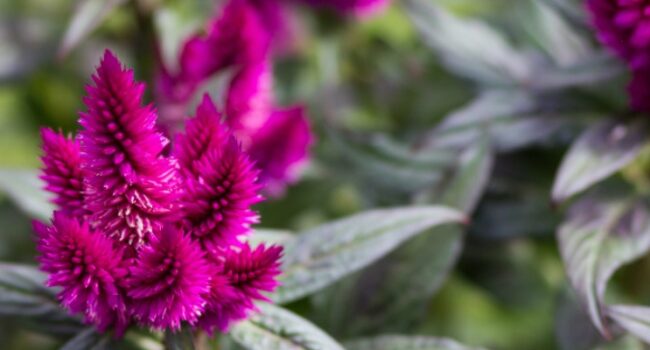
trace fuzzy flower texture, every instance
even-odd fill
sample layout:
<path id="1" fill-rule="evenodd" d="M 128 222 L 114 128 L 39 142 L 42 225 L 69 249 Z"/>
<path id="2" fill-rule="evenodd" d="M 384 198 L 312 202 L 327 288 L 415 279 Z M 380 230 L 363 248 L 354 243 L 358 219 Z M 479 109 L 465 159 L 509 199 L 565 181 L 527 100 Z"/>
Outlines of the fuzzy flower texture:
<path id="1" fill-rule="evenodd" d="M 650 0 L 587 0 L 587 6 L 591 14 L 592 21 L 597 31 L 598 37 L 602 43 L 608 47 L 627 63 L 632 73 L 632 79 L 628 87 L 632 107 L 636 110 L 643 112 L 650 112 Z"/>
<path id="2" fill-rule="evenodd" d="M 106 51 L 84 99 L 87 110 L 79 117 L 82 129 L 74 139 L 48 129 L 42 130 L 44 167 L 41 176 L 57 207 L 50 225 L 34 222 L 41 268 L 49 274 L 48 285 L 61 288 L 58 299 L 72 313 L 82 313 L 87 323 L 95 325 L 99 331 L 114 330 L 119 337 L 133 324 L 160 330 L 175 330 L 186 324 L 212 333 L 226 330 L 232 322 L 243 319 L 255 309 L 254 300 L 267 300 L 263 293 L 274 291 L 282 251 L 279 247 L 261 245 L 253 249 L 242 239 L 258 219 L 251 206 L 260 201 L 258 175 L 255 165 L 243 151 L 208 96 L 204 97 L 193 118 L 188 120 L 185 133 L 177 136 L 172 145 L 157 128 L 157 116 L 153 106 L 142 106 L 144 85 L 133 80 L 133 72 L 125 69 L 114 55 Z"/>

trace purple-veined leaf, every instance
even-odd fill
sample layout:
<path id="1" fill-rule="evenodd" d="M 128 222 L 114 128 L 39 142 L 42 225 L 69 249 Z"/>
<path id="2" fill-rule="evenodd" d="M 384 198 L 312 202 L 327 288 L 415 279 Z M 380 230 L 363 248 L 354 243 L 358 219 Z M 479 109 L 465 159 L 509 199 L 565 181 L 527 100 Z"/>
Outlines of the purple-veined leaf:
<path id="1" fill-rule="evenodd" d="M 125 2 L 125 0 L 80 0 L 75 9 L 69 25 L 64 35 L 59 51 L 59 57 L 65 57 L 71 51 L 96 28 L 100 25 L 105 18 L 110 14 L 115 7 Z"/>
<path id="2" fill-rule="evenodd" d="M 320 226 L 300 234 L 287 246 L 283 263 L 283 273 L 280 278 L 281 285 L 271 297 L 275 302 L 284 303 L 298 299 L 325 287 L 345 276 L 358 270 L 376 261 L 412 237 L 435 226 L 460 222 L 464 220 L 464 215 L 453 209 L 440 206 L 422 206 L 372 210 Z"/>
<path id="3" fill-rule="evenodd" d="M 251 350 L 266 350 L 270 349 L 279 350 L 343 350 L 343 347 L 328 335 L 310 322 L 285 309 L 266 303 L 258 304 L 260 312 L 253 315 L 247 320 L 237 324 L 230 330 L 230 336 L 238 343 Z"/>
<path id="4" fill-rule="evenodd" d="M 585 306 L 592 321 L 601 334 L 607 338 L 611 338 L 611 330 L 605 319 L 603 312 L 603 300 L 608 281 L 617 269 L 646 253 L 650 247 L 650 216 L 647 203 L 641 200 L 622 200 L 587 197 L 572 207 L 566 220 L 560 227 L 557 235 L 560 251 L 568 277 L 576 292 L 581 303 Z"/>
<path id="5" fill-rule="evenodd" d="M 552 192 L 553 201 L 562 201 L 600 181 L 613 174 L 635 159 L 647 141 L 648 133 L 648 123 L 641 117 L 627 124 L 619 121 L 607 121 L 594 125 L 584 132 L 573 145 L 564 159 L 556 177 Z"/>
<path id="6" fill-rule="evenodd" d="M 610 318 L 626 331 L 639 338 L 645 342 L 650 344 L 650 307 L 631 305 L 612 305 L 607 307 L 607 313 Z"/>
<path id="7" fill-rule="evenodd" d="M 37 172 L 32 170 L 20 170 L 0 169 L 0 192 L 5 192 L 17 206 L 26 213 L 41 220 L 49 220 L 54 209 L 54 205 L 49 202 L 46 192 L 42 189 L 44 185 L 38 177 Z"/>
<path id="8" fill-rule="evenodd" d="M 481 350 L 482 348 L 464 345 L 456 341 L 450 339 L 426 336 L 413 336 L 391 335 L 382 335 L 372 338 L 362 339 L 349 341 L 345 344 L 347 350 Z"/>

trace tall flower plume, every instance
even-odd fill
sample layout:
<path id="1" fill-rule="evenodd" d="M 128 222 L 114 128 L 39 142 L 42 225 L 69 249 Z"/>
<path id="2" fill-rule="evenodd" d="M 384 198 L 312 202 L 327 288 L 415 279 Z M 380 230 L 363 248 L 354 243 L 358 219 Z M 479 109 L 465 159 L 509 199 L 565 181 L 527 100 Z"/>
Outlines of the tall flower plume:
<path id="1" fill-rule="evenodd" d="M 246 317 L 262 291 L 270 291 L 275 283 L 279 251 L 252 252 L 238 238 L 250 232 L 250 225 L 257 222 L 257 215 L 251 207 L 262 199 L 259 193 L 258 172 L 228 128 L 210 98 L 206 96 L 183 134 L 171 145 L 156 128 L 156 114 L 151 106 L 141 107 L 144 85 L 134 82 L 132 72 L 123 68 L 115 56 L 106 52 L 85 98 L 88 109 L 79 119 L 83 129 L 77 139 L 43 128 L 43 167 L 41 176 L 59 208 L 55 213 L 51 226 L 34 223 L 42 269 L 49 274 L 48 285 L 63 287 L 59 297 L 63 305 L 74 313 L 83 313 L 87 322 L 95 325 L 99 331 L 113 330 L 120 337 L 132 323 L 160 330 L 178 330 L 184 322 L 211 332 L 227 329 L 231 323 Z"/>
<path id="2" fill-rule="evenodd" d="M 220 269 L 213 280 L 213 287 L 210 294 L 206 298 L 208 302 L 203 315 L 198 321 L 199 326 L 209 333 L 213 333 L 217 330 L 226 331 L 231 321 L 245 318 L 250 311 L 255 309 L 253 301 L 258 300 L 269 300 L 262 292 L 272 292 L 278 285 L 276 278 L 280 273 L 279 264 L 283 248 L 275 246 L 268 247 L 261 245 L 252 250 L 248 244 L 244 244 L 238 247 L 222 252 L 213 252 L 208 256 L 219 265 Z"/>
<path id="3" fill-rule="evenodd" d="M 55 194 L 53 201 L 61 211 L 74 215 L 81 216 L 85 215 L 83 188 L 84 171 L 81 166 L 81 158 L 78 144 L 76 140 L 67 137 L 48 128 L 44 128 L 41 132 L 44 153 L 41 158 L 44 165 L 42 172 L 41 178 L 46 184 L 45 189 Z"/>
<path id="4" fill-rule="evenodd" d="M 171 227 L 167 227 L 158 235 L 153 237 L 140 251 L 134 265 L 129 268 L 130 275 L 126 282 L 130 304 L 134 317 L 139 323 L 159 329 L 179 329 L 182 321 L 194 322 L 201 314 L 206 301 L 202 297 L 209 292 L 210 282 L 210 269 L 199 246 L 181 231 Z"/>
<path id="5" fill-rule="evenodd" d="M 650 1 L 644 0 L 588 0 L 587 4 L 592 16 L 592 21 L 597 31 L 598 37 L 602 43 L 608 47 L 624 60 L 629 66 L 632 72 L 632 80 L 628 87 L 632 108 L 641 111 L 650 112 L 650 103 L 647 98 L 650 94 L 650 20 Z"/>
<path id="6" fill-rule="evenodd" d="M 87 179 L 87 207 L 92 213 L 93 224 L 103 229 L 106 234 L 133 245 L 139 245 L 145 242 L 173 212 L 177 188 L 176 165 L 175 160 L 162 157 L 161 153 L 168 142 L 156 128 L 156 114 L 152 106 L 141 107 L 144 85 L 134 81 L 132 71 L 123 69 L 116 57 L 107 51 L 93 79 L 95 84 L 87 88 L 88 95 L 84 100 L 89 111 L 81 114 L 80 124 L 85 128 L 80 132 L 81 154 L 86 170 L 91 174 Z"/>
<path id="7" fill-rule="evenodd" d="M 198 108 L 196 117 L 187 121 L 187 134 L 179 136 L 176 154 L 180 160 L 193 159 L 193 161 L 183 161 L 185 178 L 185 192 L 182 200 L 186 229 L 210 251 L 238 243 L 238 238 L 249 231 L 250 225 L 257 222 L 257 214 L 250 208 L 262 199 L 258 192 L 260 187 L 257 181 L 258 173 L 253 164 L 243 152 L 236 140 L 225 131 L 226 127 L 220 123 L 220 116 L 207 94 Z"/>
<path id="8" fill-rule="evenodd" d="M 124 296 L 118 282 L 128 273 L 122 263 L 122 252 L 114 248 L 110 239 L 99 233 L 92 231 L 87 223 L 83 223 L 60 212 L 55 212 L 51 227 L 38 222 L 34 222 L 34 229 L 38 237 L 39 260 L 43 271 L 50 273 L 47 285 L 62 287 L 59 298 L 64 306 L 74 313 L 84 313 L 87 322 L 96 324 L 100 331 L 104 331 L 111 326 L 116 326 L 119 334 L 125 327 L 127 318 Z"/>

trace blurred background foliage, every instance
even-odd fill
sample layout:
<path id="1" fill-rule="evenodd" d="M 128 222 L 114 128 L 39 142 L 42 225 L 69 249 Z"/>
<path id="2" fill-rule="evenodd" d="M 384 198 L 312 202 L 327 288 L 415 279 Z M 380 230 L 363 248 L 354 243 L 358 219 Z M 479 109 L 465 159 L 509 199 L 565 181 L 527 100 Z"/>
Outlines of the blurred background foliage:
<path id="1" fill-rule="evenodd" d="M 420 235 L 372 266 L 345 278 L 322 291 L 288 304 L 289 309 L 311 320 L 339 341 L 388 333 L 444 336 L 467 344 L 495 349 L 643 349 L 636 339 L 625 337 L 605 346 L 569 288 L 554 234 L 563 217 L 563 206 L 553 205 L 550 196 L 555 174 L 569 146 L 586 126 L 626 111 L 625 71 L 596 44 L 579 2 L 555 0 L 418 0 L 394 2 L 383 14 L 359 20 L 301 7 L 297 9 L 301 25 L 296 49 L 278 57 L 275 64 L 276 94 L 284 104 L 305 102 L 317 136 L 312 158 L 303 178 L 282 197 L 260 204 L 262 227 L 295 231 L 371 208 L 423 203 L 446 203 L 472 214 L 467 229 L 442 228 Z M 39 126 L 46 125 L 73 132 L 88 79 L 104 48 L 112 48 L 134 70 L 137 78 L 151 83 L 154 62 L 146 44 L 152 30 L 167 57 L 172 59 L 183 37 L 203 24 L 216 4 L 207 0 L 149 0 L 120 2 L 63 56 L 60 46 L 83 1 L 57 0 L 0 0 L 0 169 L 32 169 L 39 166 Z M 0 199 L 0 261 L 33 263 L 35 254 L 29 216 L 5 196 Z M 646 284 L 650 262 L 646 257 L 617 274 L 609 289 L 621 299 L 649 303 L 650 289 Z M 9 320 L 0 320 L 0 349 L 56 348 L 62 339 L 52 338 Z M 630 168 L 609 181 L 641 186 L 645 178 L 643 170 Z M 0 180 L 3 188 L 20 186 L 13 178 Z"/>

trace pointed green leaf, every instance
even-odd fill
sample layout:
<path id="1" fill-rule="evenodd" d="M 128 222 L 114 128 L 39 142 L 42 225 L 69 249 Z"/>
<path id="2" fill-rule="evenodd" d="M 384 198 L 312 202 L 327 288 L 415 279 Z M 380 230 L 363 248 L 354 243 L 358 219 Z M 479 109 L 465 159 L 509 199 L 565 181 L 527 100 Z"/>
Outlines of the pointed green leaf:
<path id="1" fill-rule="evenodd" d="M 346 343 L 346 350 L 479 350 L 482 348 L 467 346 L 450 339 L 424 336 L 410 336 L 388 335 L 383 335 L 374 338 L 355 340 Z"/>
<path id="2" fill-rule="evenodd" d="M 233 339 L 248 349 L 253 350 L 266 350 L 270 349 L 279 350 L 343 350 L 343 347 L 328 335 L 308 321 L 282 308 L 268 304 L 259 304 L 260 312 L 252 316 L 249 320 L 238 323 L 232 329 L 230 334 Z"/>
<path id="3" fill-rule="evenodd" d="M 441 58 L 444 64 L 450 69 L 461 75 L 480 82 L 495 85 L 511 85 L 518 82 L 527 80 L 531 73 L 531 66 L 524 53 L 513 48 L 502 34 L 498 32 L 485 23 L 473 20 L 457 18 L 430 0 L 408 0 L 404 3 L 408 14 L 425 41 Z"/>
<path id="4" fill-rule="evenodd" d="M 5 193 L 15 202 L 18 207 L 28 214 L 42 220 L 47 220 L 51 217 L 54 207 L 48 200 L 46 192 L 42 189 L 43 185 L 41 181 L 38 177 L 36 171 L 28 170 L 18 170 L 0 169 L 0 191 Z"/>
<path id="5" fill-rule="evenodd" d="M 410 207 L 374 210 L 323 225 L 298 235 L 286 248 L 282 274 L 280 278 L 281 285 L 272 297 L 275 301 L 284 303 L 298 299 L 325 287 L 346 275 L 356 271 L 372 263 L 415 235 L 435 226 L 462 221 L 464 218 L 462 214 L 450 208 L 430 206 L 432 207 Z"/>
<path id="6" fill-rule="evenodd" d="M 115 7 L 126 1 L 124 0 L 80 0 L 74 12 L 69 25 L 64 35 L 61 46 L 59 50 L 59 56 L 64 57 L 71 51 L 96 28 L 100 25 L 105 18 L 110 14 Z"/>
<path id="7" fill-rule="evenodd" d="M 87 329 L 79 333 L 73 338 L 63 345 L 59 350 L 109 350 L 109 336 L 105 334 L 104 335 L 100 334 L 93 328 L 87 328 Z"/>
<path id="8" fill-rule="evenodd" d="M 648 204 L 641 200 L 632 200 L 622 201 L 611 199 L 598 199 L 589 197 L 582 200 L 572 207 L 568 217 L 559 229 L 557 236 L 560 250 L 567 274 L 581 302 L 585 305 L 594 325 L 607 339 L 612 334 L 603 317 L 603 300 L 607 284 L 614 272 L 623 265 L 645 254 L 650 248 L 650 215 Z"/>
<path id="9" fill-rule="evenodd" d="M 552 196 L 555 201 L 562 201 L 600 181 L 613 174 L 632 161 L 639 153 L 646 143 L 648 135 L 648 124 L 644 118 L 637 118 L 634 122 L 626 123 L 615 121 L 608 121 L 597 124 L 586 130 L 572 146 L 561 165 L 553 187 Z"/>

